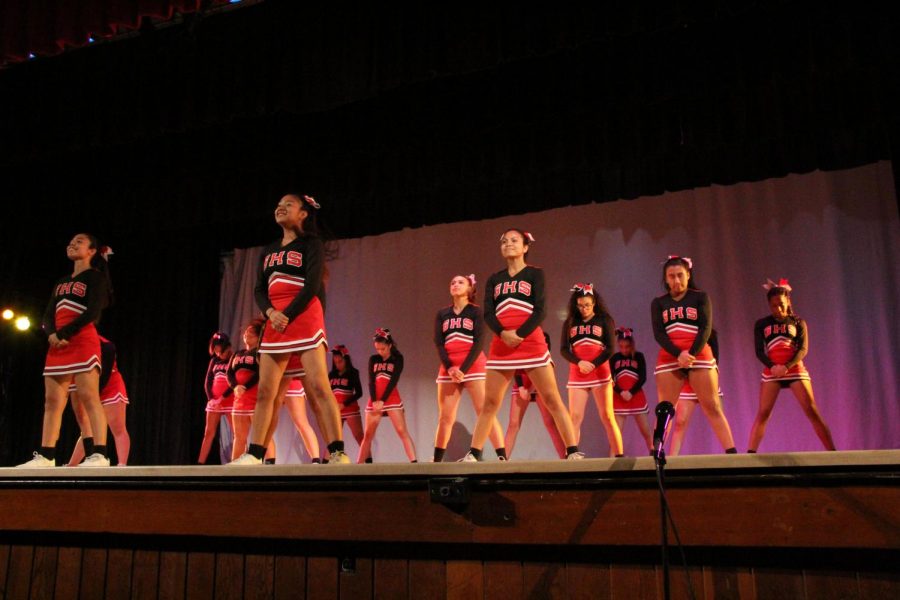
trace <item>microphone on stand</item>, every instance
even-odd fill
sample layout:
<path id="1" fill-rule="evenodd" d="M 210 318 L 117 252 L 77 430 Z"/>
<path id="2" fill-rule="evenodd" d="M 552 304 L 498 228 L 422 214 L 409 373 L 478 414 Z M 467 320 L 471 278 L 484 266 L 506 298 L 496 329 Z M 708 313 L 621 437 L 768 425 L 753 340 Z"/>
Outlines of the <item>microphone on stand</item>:
<path id="1" fill-rule="evenodd" d="M 663 448 L 663 442 L 666 430 L 675 413 L 675 409 L 671 402 L 663 401 L 658 403 L 655 409 L 656 418 L 657 418 L 655 429 L 653 435 L 653 455 L 656 459 L 660 459 Z"/>

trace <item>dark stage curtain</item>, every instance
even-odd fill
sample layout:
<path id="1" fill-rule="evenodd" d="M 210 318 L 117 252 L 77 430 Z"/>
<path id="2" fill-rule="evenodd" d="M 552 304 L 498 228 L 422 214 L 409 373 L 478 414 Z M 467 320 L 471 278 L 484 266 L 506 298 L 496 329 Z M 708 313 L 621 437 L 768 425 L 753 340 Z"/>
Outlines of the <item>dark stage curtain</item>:
<path id="1" fill-rule="evenodd" d="M 55 55 L 67 48 L 86 46 L 91 35 L 95 40 L 109 37 L 140 26 L 143 16 L 166 20 L 171 19 L 175 12 L 188 13 L 197 11 L 204 4 L 201 0 L 85 0 L 69 1 L 49 0 L 0 0 L 0 63 L 26 60 L 31 52 L 38 56 Z M 228 0 L 213 0 L 206 5 L 223 3 Z"/>
<path id="2" fill-rule="evenodd" d="M 0 221 L 7 258 L 0 272 L 0 302 L 42 308 L 52 282 L 65 270 L 64 245 L 77 230 L 94 231 L 118 250 L 113 265 L 122 299 L 110 317 L 108 334 L 120 345 L 126 377 L 159 365 L 156 381 L 134 391 L 136 403 L 163 403 L 157 416 L 199 445 L 198 402 L 207 337 L 216 324 L 218 250 L 259 245 L 275 236 L 271 211 L 280 194 L 293 189 L 316 195 L 337 237 L 347 238 L 430 224 L 484 218 L 813 171 L 845 168 L 893 158 L 900 138 L 897 14 L 872 5 L 774 2 L 596 3 L 530 8 L 521 3 L 484 5 L 318 4 L 270 1 L 48 59 L 29 61 L 0 71 L 0 197 L 8 211 Z M 148 462 L 184 462 L 189 441 L 166 436 L 140 450 Z M 39 388 L 14 398 L 39 407 Z M 155 363 L 147 358 L 172 352 L 179 360 Z M 40 384 L 39 367 L 25 376 Z M 161 427 L 146 419 L 147 436 Z M 166 318 L 153 312 L 170 301 Z M 158 287 L 146 294 L 148 280 Z"/>

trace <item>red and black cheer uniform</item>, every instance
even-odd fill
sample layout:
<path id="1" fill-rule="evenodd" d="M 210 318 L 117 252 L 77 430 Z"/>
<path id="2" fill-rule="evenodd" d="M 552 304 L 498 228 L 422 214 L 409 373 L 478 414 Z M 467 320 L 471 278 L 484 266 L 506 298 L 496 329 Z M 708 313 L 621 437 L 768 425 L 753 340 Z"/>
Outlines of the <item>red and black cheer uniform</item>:
<path id="1" fill-rule="evenodd" d="M 811 379 L 802 361 L 808 352 L 808 335 L 806 323 L 802 319 L 789 316 L 782 322 L 770 315 L 757 321 L 754 328 L 754 332 L 756 355 L 765 368 L 762 374 L 762 382 L 768 382 L 772 381 L 781 383 L 782 387 L 787 387 L 794 381 Z M 781 377 L 774 377 L 771 373 L 771 368 L 779 364 L 783 365 L 789 370 Z"/>
<path id="2" fill-rule="evenodd" d="M 113 405 L 119 403 L 129 404 L 125 383 L 117 367 L 116 350 L 114 343 L 102 336 L 99 336 L 101 348 L 101 373 L 98 384 L 100 401 L 102 405 Z M 74 383 L 69 386 L 69 392 L 77 392 L 77 387 Z"/>
<path id="3" fill-rule="evenodd" d="M 359 371 L 355 368 L 348 368 L 343 374 L 336 369 L 332 369 L 329 374 L 330 384 L 336 400 L 340 408 L 341 419 L 344 420 L 351 416 L 358 416 L 360 412 L 358 401 L 362 396 L 363 392 L 359 375 Z"/>
<path id="4" fill-rule="evenodd" d="M 99 383 L 101 405 L 111 405 L 119 403 L 129 404 L 125 383 L 117 366 L 117 351 L 114 343 L 100 335 L 101 349 L 101 360 L 102 368 Z"/>
<path id="5" fill-rule="evenodd" d="M 43 317 L 43 329 L 48 336 L 55 333 L 60 340 L 67 340 L 69 344 L 60 348 L 49 347 L 43 375 L 53 377 L 68 376 L 101 368 L 101 353 L 100 340 L 95 326 L 108 302 L 109 294 L 107 280 L 104 274 L 95 269 L 88 269 L 76 275 L 64 277 L 57 281 Z"/>
<path id="6" fill-rule="evenodd" d="M 613 392 L 614 412 L 621 415 L 643 414 L 648 412 L 648 403 L 642 387 L 646 382 L 646 362 L 642 352 L 634 352 L 630 357 L 617 352 L 610 358 L 609 362 L 614 382 Z M 627 401 L 620 396 L 623 391 L 629 391 L 632 395 L 631 399 Z"/>
<path id="7" fill-rule="evenodd" d="M 242 416 L 252 416 L 256 405 L 259 376 L 258 356 L 256 350 L 249 350 L 245 349 L 235 353 L 230 360 L 227 376 L 228 382 L 232 389 L 240 385 L 244 386 L 245 390 L 242 396 L 234 399 L 232 414 Z"/>
<path id="8" fill-rule="evenodd" d="M 436 383 L 455 383 L 447 371 L 452 367 L 458 367 L 464 374 L 463 382 L 484 380 L 486 359 L 482 351 L 484 322 L 480 306 L 469 303 L 457 315 L 452 305 L 438 311 L 435 321 L 434 341 L 441 363 Z"/>
<path id="9" fill-rule="evenodd" d="M 570 328 L 563 328 L 560 353 L 570 363 L 567 389 L 588 389 L 612 382 L 608 361 L 613 352 L 613 332 L 615 327 L 612 318 L 608 315 L 594 315 L 588 322 L 577 318 Z M 577 364 L 582 360 L 594 363 L 595 369 L 586 374 L 582 373 Z"/>
<path id="10" fill-rule="evenodd" d="M 716 368 L 716 362 L 708 342 L 712 326 L 712 306 L 707 293 L 689 288 L 681 300 L 676 301 L 668 294 L 655 298 L 651 306 L 651 314 L 654 336 L 661 348 L 658 355 L 655 374 L 682 370 L 677 359 L 681 352 L 686 350 L 695 357 L 692 369 L 709 369 Z"/>
<path id="11" fill-rule="evenodd" d="M 284 332 L 277 332 L 268 320 L 261 337 L 259 353 L 266 354 L 299 353 L 327 343 L 324 322 L 324 306 L 325 302 L 323 280 L 325 264 L 324 245 L 320 237 L 313 235 L 302 235 L 282 247 L 280 239 L 264 248 L 262 266 L 255 289 L 256 302 L 264 315 L 270 307 L 280 311 L 291 321 Z M 290 361 L 285 376 L 302 376 L 302 364 L 298 357 Z"/>
<path id="12" fill-rule="evenodd" d="M 376 353 L 369 358 L 369 391 L 370 397 L 366 408 L 366 412 L 373 412 L 373 401 L 384 401 L 382 412 L 403 409 L 403 404 L 397 386 L 404 364 L 403 356 L 399 352 L 391 354 L 386 360 Z"/>
<path id="13" fill-rule="evenodd" d="M 530 369 L 551 364 L 551 355 L 540 325 L 545 316 L 544 273 L 540 268 L 527 265 L 512 277 L 506 269 L 493 274 L 488 279 L 485 292 L 484 319 L 490 329 L 496 334 L 491 343 L 486 368 L 496 370 Z M 524 340 L 514 348 L 507 346 L 499 336 L 503 330 L 512 330 Z"/>
<path id="14" fill-rule="evenodd" d="M 206 376 L 204 388 L 208 399 L 206 412 L 231 414 L 233 406 L 233 391 L 230 386 L 227 375 L 230 359 L 222 359 L 213 354 L 210 360 Z"/>
<path id="15" fill-rule="evenodd" d="M 302 382 L 299 378 L 292 378 L 285 392 L 285 398 L 301 398 L 306 396 L 305 389 Z"/>

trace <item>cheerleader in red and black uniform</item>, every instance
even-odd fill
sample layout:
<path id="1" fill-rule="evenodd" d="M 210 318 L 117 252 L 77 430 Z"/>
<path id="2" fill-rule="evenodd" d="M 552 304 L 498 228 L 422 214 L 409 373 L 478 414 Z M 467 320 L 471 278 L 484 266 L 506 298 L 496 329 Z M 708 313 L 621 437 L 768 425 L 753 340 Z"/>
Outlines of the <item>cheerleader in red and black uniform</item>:
<path id="1" fill-rule="evenodd" d="M 486 323 L 495 334 L 490 347 L 487 363 L 485 406 L 477 421 L 470 450 L 462 461 L 472 462 L 481 460 L 482 449 L 492 427 L 507 387 L 517 368 L 525 371 L 544 400 L 567 446 L 567 458 L 576 460 L 585 457 L 578 449 L 575 434 L 568 412 L 559 395 L 551 357 L 540 324 L 545 317 L 544 296 L 544 275 L 541 269 L 527 265 L 525 259 L 530 245 L 534 240 L 532 235 L 517 229 L 509 229 L 500 237 L 501 253 L 507 263 L 507 267 L 488 278 L 485 294 L 484 315 Z"/>
<path id="2" fill-rule="evenodd" d="M 550 437 L 557 455 L 562 459 L 566 457 L 566 447 L 560 435 L 553 418 L 542 399 L 535 389 L 528 376 L 523 370 L 516 370 L 513 376 L 510 410 L 505 442 L 508 457 L 511 458 L 517 437 L 522 421 L 530 403 L 533 402 L 537 405 L 545 427 Z M 550 345 L 549 336 L 545 333 L 545 340 L 549 349 Z"/>
<path id="3" fill-rule="evenodd" d="M 259 464 L 266 452 L 266 446 L 274 434 L 276 402 L 290 382 L 284 374 L 297 370 L 317 415 L 321 431 L 328 444 L 331 463 L 346 464 L 350 462 L 344 451 L 339 414 L 328 379 L 324 314 L 325 245 L 319 233 L 317 213 L 321 206 L 311 197 L 289 194 L 281 198 L 275 210 L 275 221 L 282 229 L 282 238 L 264 248 L 262 266 L 256 287 L 256 301 L 267 320 L 260 344 L 260 380 L 258 397 L 247 454 L 230 464 L 244 465 Z"/>
<path id="4" fill-rule="evenodd" d="M 569 376 L 567 385 L 570 414 L 576 437 L 576 442 L 580 442 L 580 434 L 589 392 L 593 394 L 600 418 L 607 434 L 611 456 L 623 456 L 623 447 L 621 435 L 613 409 L 612 380 L 608 361 L 613 353 L 613 337 L 614 323 L 602 299 L 595 293 L 593 284 L 579 283 L 572 287 L 567 318 L 562 327 L 561 354 L 570 364 Z"/>
<path id="5" fill-rule="evenodd" d="M 363 396 L 359 372 L 354 366 L 348 348 L 343 345 L 337 345 L 332 350 L 332 368 L 329 374 L 330 383 L 340 410 L 341 421 L 347 424 L 357 443 L 361 446 L 364 433 L 358 400 Z"/>
<path id="6" fill-rule="evenodd" d="M 835 446 L 829 429 L 818 410 L 813 394 L 810 377 L 803 363 L 803 359 L 807 355 L 809 339 L 806 322 L 794 314 L 791 299 L 792 288 L 786 279 L 781 279 L 777 285 L 770 280 L 763 286 L 766 290 L 771 315 L 756 321 L 754 331 L 756 354 L 765 367 L 763 372 L 760 393 L 759 409 L 750 433 L 748 452 L 756 452 L 763 438 L 767 422 L 774 407 L 779 391 L 783 388 L 790 388 L 826 450 L 835 450 Z"/>
<path id="7" fill-rule="evenodd" d="M 126 466 L 130 450 L 130 438 L 126 425 L 126 407 L 129 403 L 125 384 L 117 365 L 117 351 L 114 343 L 100 335 L 101 351 L 100 400 L 107 418 L 108 426 L 114 437 L 117 459 L 117 466 Z M 93 453 L 93 436 L 89 416 L 79 401 L 76 393 L 72 393 L 72 407 L 82 433 L 77 441 L 68 465 L 73 466 L 79 465 L 84 457 Z M 69 391 L 77 392 L 77 386 L 72 386 Z"/>
<path id="8" fill-rule="evenodd" d="M 433 462 L 442 462 L 456 418 L 459 401 L 463 389 L 468 390 L 472 400 L 476 415 L 480 414 L 484 403 L 485 359 L 482 349 L 484 323 L 481 308 L 472 303 L 475 296 L 475 275 L 456 275 L 450 282 L 451 305 L 438 311 L 435 321 L 434 341 L 441 364 L 437 378 L 439 421 L 435 436 Z M 502 429 L 496 418 L 490 432 L 490 439 L 500 460 L 507 460 Z"/>
<path id="9" fill-rule="evenodd" d="M 110 303 L 112 292 L 107 266 L 106 255 L 111 251 L 90 234 L 77 234 L 67 246 L 67 256 L 74 266 L 72 274 L 57 281 L 43 319 L 43 326 L 50 344 L 44 369 L 45 397 L 41 446 L 39 451 L 33 453 L 33 458 L 20 466 L 26 468 L 54 467 L 62 414 L 66 404 L 70 384 L 74 381 L 80 402 L 87 412 L 94 433 L 94 451 L 80 466 L 109 466 L 106 450 L 107 420 L 98 395 L 101 364 L 101 346 L 95 324 L 100 318 L 103 309 Z"/>
<path id="10" fill-rule="evenodd" d="M 205 429 L 197 464 L 205 464 L 213 441 L 220 422 L 224 418 L 233 438 L 232 410 L 233 406 L 233 393 L 227 378 L 227 372 L 231 357 L 233 353 L 229 336 L 223 332 L 215 332 L 210 340 L 209 345 L 210 360 L 205 379 L 204 388 L 207 397 Z"/>
<path id="11" fill-rule="evenodd" d="M 371 445 L 383 414 L 387 413 L 403 445 L 406 454 L 410 462 L 416 462 L 415 448 L 407 427 L 402 400 L 397 387 L 404 365 L 403 355 L 399 351 L 389 329 L 385 328 L 377 328 L 373 337 L 376 354 L 371 355 L 368 366 L 370 396 L 366 409 L 366 420 L 365 431 L 357 463 L 371 462 Z"/>
<path id="12" fill-rule="evenodd" d="M 647 446 L 649 453 L 653 451 L 652 437 L 646 415 L 649 410 L 647 399 L 642 388 L 646 381 L 646 364 L 644 355 L 636 350 L 632 329 L 621 327 L 616 329 L 618 352 L 609 359 L 613 382 L 613 402 L 616 421 L 621 431 L 627 417 L 632 416 Z"/>
<path id="13" fill-rule="evenodd" d="M 715 434 L 727 453 L 736 453 L 730 427 L 718 399 L 718 374 L 714 357 L 707 342 L 712 328 L 712 306 L 707 294 L 693 287 L 692 264 L 689 258 L 670 256 L 663 264 L 663 282 L 667 294 L 654 299 L 651 305 L 651 316 L 655 338 L 661 347 L 658 357 L 655 372 L 657 388 L 660 399 L 675 404 L 686 379 L 697 394 L 699 402 Z"/>
<path id="14" fill-rule="evenodd" d="M 258 388 L 260 367 L 258 352 L 260 337 L 264 322 L 261 318 L 251 322 L 245 329 L 242 336 L 246 348 L 235 353 L 230 360 L 227 372 L 227 378 L 234 395 L 232 414 L 234 433 L 234 442 L 232 452 L 232 461 L 236 460 L 243 455 L 247 448 L 248 433 L 251 427 L 251 422 L 258 400 Z M 270 440 L 264 459 L 274 459 L 275 455 L 274 442 Z"/>
<path id="15" fill-rule="evenodd" d="M 317 464 L 321 463 L 318 437 L 309 420 L 307 408 L 307 400 L 305 390 L 299 377 L 293 377 L 290 382 L 285 392 L 283 403 L 288 408 L 288 412 L 306 450 L 311 459 L 312 463 Z"/>

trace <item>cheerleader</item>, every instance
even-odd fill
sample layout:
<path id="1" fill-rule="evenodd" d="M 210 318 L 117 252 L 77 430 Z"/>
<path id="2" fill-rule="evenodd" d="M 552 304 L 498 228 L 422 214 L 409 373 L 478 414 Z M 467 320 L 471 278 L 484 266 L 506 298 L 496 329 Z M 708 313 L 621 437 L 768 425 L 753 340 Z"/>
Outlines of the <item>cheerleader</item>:
<path id="1" fill-rule="evenodd" d="M 73 273 L 57 281 L 43 318 L 43 328 L 47 335 L 50 347 L 47 354 L 44 372 L 45 396 L 41 446 L 32 459 L 18 466 L 25 468 L 56 467 L 56 449 L 63 411 L 66 404 L 70 384 L 74 381 L 79 401 L 87 413 L 94 436 L 94 451 L 82 462 L 81 466 L 104 467 L 109 466 L 106 450 L 107 420 L 99 398 L 99 383 L 101 364 L 101 350 L 99 337 L 95 325 L 99 320 L 103 309 L 111 303 L 112 292 L 107 265 L 107 255 L 112 253 L 109 248 L 101 245 L 94 236 L 87 234 L 76 234 L 66 248 L 67 258 L 73 262 Z"/>
<path id="2" fill-rule="evenodd" d="M 356 442 L 361 446 L 364 434 L 360 410 L 358 402 L 363 393 L 358 369 L 354 367 L 349 351 L 345 345 L 336 345 L 332 351 L 332 368 L 329 374 L 330 384 L 340 411 L 341 420 L 348 426 Z"/>
<path id="3" fill-rule="evenodd" d="M 435 436 L 433 462 L 442 462 L 456 418 L 459 401 L 463 389 L 468 390 L 477 416 L 481 413 L 484 402 L 485 357 L 482 351 L 484 323 L 480 307 L 472 303 L 476 292 L 475 275 L 458 275 L 452 278 L 450 284 L 451 305 L 437 312 L 434 329 L 434 341 L 441 364 L 437 378 L 439 421 Z M 507 460 L 502 429 L 496 417 L 490 431 L 490 439 L 500 460 Z"/>
<path id="4" fill-rule="evenodd" d="M 127 466 L 130 449 L 130 438 L 126 425 L 126 408 L 129 402 L 124 381 L 117 367 L 117 353 L 114 343 L 100 335 L 101 349 L 100 401 L 106 416 L 109 428 L 113 435 L 118 462 L 116 466 Z M 77 387 L 73 385 L 70 389 L 73 410 L 81 432 L 67 466 L 77 466 L 85 456 L 93 453 L 94 443 L 90 421 L 84 408 L 78 400 Z"/>
<path id="5" fill-rule="evenodd" d="M 567 459 L 580 460 L 585 456 L 579 452 L 571 420 L 558 392 L 551 356 L 540 325 L 545 316 L 544 297 L 544 275 L 542 270 L 526 264 L 526 255 L 534 238 L 528 233 L 515 228 L 503 232 L 500 241 L 501 253 L 507 264 L 506 268 L 492 275 L 488 280 L 485 292 L 484 317 L 487 324 L 495 334 L 491 344 L 487 363 L 485 404 L 474 430 L 470 451 L 462 460 L 466 462 L 481 461 L 483 444 L 487 439 L 507 387 L 515 371 L 520 369 L 526 372 L 551 413 L 565 443 Z"/>
<path id="6" fill-rule="evenodd" d="M 576 443 L 580 443 L 580 434 L 589 392 L 593 393 L 594 399 L 609 442 L 610 456 L 623 457 L 623 447 L 621 433 L 614 414 L 612 380 L 608 361 L 613 352 L 613 337 L 614 323 L 602 299 L 595 293 L 593 284 L 578 283 L 573 286 L 568 306 L 568 314 L 562 329 L 561 354 L 570 364 L 567 385 L 570 415 L 575 433 Z"/>
<path id="7" fill-rule="evenodd" d="M 537 392 L 527 375 L 524 371 L 516 370 L 513 377 L 509 419 L 505 441 L 507 456 L 511 458 L 519 430 L 526 411 L 530 403 L 534 402 L 538 407 L 545 427 L 550 437 L 558 457 L 562 459 L 566 457 L 566 447 L 561 437 L 554 421 L 543 400 Z"/>
<path id="8" fill-rule="evenodd" d="M 396 386 L 404 368 L 404 360 L 388 328 L 377 328 L 373 337 L 374 346 L 376 353 L 370 357 L 368 367 L 370 396 L 366 409 L 366 420 L 365 431 L 358 458 L 358 463 L 371 462 L 371 445 L 383 413 L 387 413 L 403 445 L 406 454 L 410 462 L 417 463 L 414 445 L 407 427 L 402 400 Z"/>
<path id="9" fill-rule="evenodd" d="M 231 464 L 244 465 L 260 464 L 274 433 L 276 401 L 283 393 L 290 380 L 283 375 L 296 371 L 319 418 L 319 426 L 327 443 L 331 463 L 346 464 L 350 462 L 344 451 L 340 420 L 328 379 L 324 317 L 325 244 L 319 234 L 317 216 L 320 205 L 310 196 L 289 194 L 281 198 L 275 210 L 275 220 L 282 230 L 282 238 L 264 248 L 262 266 L 255 290 L 257 304 L 267 318 L 259 349 L 260 361 L 259 389 L 248 451 Z"/>
<path id="10" fill-rule="evenodd" d="M 260 369 L 258 352 L 260 337 L 264 322 L 261 318 L 251 322 L 245 329 L 242 336 L 245 348 L 232 356 L 227 372 L 227 379 L 234 395 L 232 414 L 234 433 L 234 441 L 232 451 L 232 462 L 244 455 L 247 447 L 247 440 L 258 399 L 258 385 L 260 378 Z M 274 441 L 270 441 L 264 459 L 274 459 L 275 455 Z"/>
<path id="11" fill-rule="evenodd" d="M 219 424 L 223 418 L 233 437 L 234 433 L 232 421 L 233 393 L 227 378 L 227 371 L 233 352 L 229 336 L 223 332 L 215 332 L 211 338 L 209 344 L 209 351 L 210 359 L 204 383 L 204 389 L 207 397 L 206 416 L 204 435 L 198 459 L 198 464 L 205 464 Z"/>
<path id="12" fill-rule="evenodd" d="M 786 279 L 781 279 L 777 285 L 770 280 L 763 286 L 767 291 L 767 298 L 771 314 L 757 321 L 754 330 L 756 354 L 765 367 L 762 376 L 760 392 L 759 409 L 750 433 L 748 452 L 756 452 L 763 438 L 767 423 L 781 389 L 790 388 L 826 450 L 835 450 L 835 446 L 829 429 L 819 412 L 814 399 L 810 377 L 802 361 L 807 354 L 809 341 L 807 323 L 794 314 L 791 299 L 792 288 Z"/>
<path id="13" fill-rule="evenodd" d="M 632 329 L 621 327 L 616 329 L 617 345 L 618 352 L 611 357 L 609 361 L 613 380 L 613 402 L 616 421 L 621 432 L 627 416 L 632 416 L 644 440 L 649 452 L 653 451 L 652 436 L 646 416 L 649 410 L 647 399 L 642 388 L 646 381 L 646 364 L 644 355 L 636 350 Z"/>
<path id="14" fill-rule="evenodd" d="M 308 418 L 306 394 L 301 381 L 298 377 L 292 378 L 287 388 L 282 402 L 279 402 L 279 407 L 282 403 L 286 406 L 307 453 L 310 457 L 313 464 L 321 464 L 320 452 L 318 438 Z"/>
<path id="15" fill-rule="evenodd" d="M 692 275 L 692 260 L 670 255 L 663 265 L 663 285 L 668 293 L 653 300 L 651 306 L 651 316 L 655 338 L 661 347 L 655 370 L 656 384 L 660 399 L 675 403 L 686 380 L 696 393 L 701 407 L 706 415 L 715 434 L 727 453 L 736 453 L 730 427 L 722 409 L 718 394 L 718 374 L 715 360 L 708 342 L 712 325 L 712 307 L 708 294 L 695 288 Z"/>

